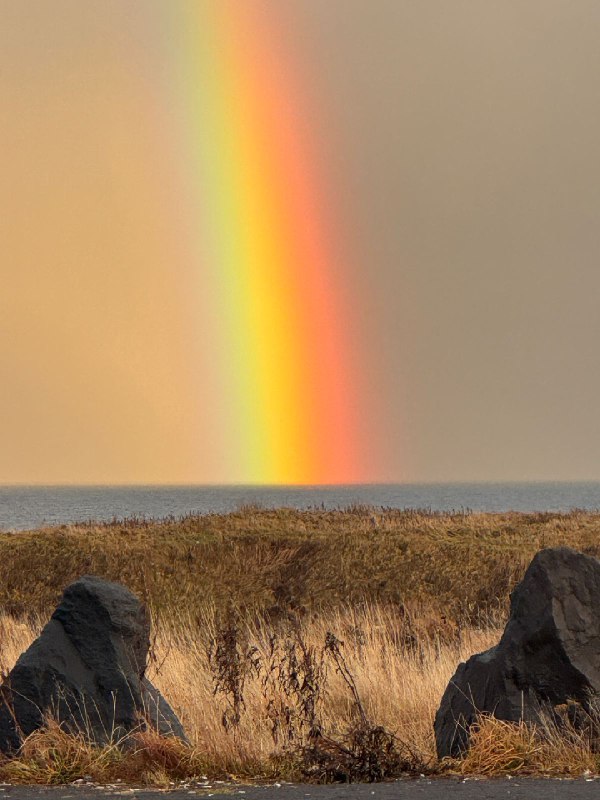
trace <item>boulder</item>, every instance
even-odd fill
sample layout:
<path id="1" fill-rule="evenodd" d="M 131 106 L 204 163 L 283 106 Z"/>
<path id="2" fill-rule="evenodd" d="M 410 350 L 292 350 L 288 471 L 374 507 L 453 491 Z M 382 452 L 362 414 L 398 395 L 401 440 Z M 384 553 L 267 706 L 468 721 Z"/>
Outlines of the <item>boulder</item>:
<path id="1" fill-rule="evenodd" d="M 60 603 L 38 638 L 20 657 L 0 688 L 0 751 L 7 752 L 16 749 L 27 735 L 43 726 L 45 716 L 51 714 L 70 732 L 82 732 L 99 744 L 126 739 L 127 734 L 143 725 L 153 727 L 163 734 L 186 739 L 181 723 L 167 702 L 145 676 L 149 645 L 150 624 L 147 612 L 138 599 L 123 586 L 92 576 L 85 576 L 67 587 Z"/>
<path id="2" fill-rule="evenodd" d="M 591 696 L 600 691 L 600 561 L 566 547 L 541 550 L 531 562 L 522 581 L 515 588 L 511 596 L 510 617 L 499 643 L 488 651 L 473 656 L 465 663 L 461 663 L 445 691 L 435 718 L 434 727 L 438 757 L 458 756 L 468 748 L 470 728 L 478 714 L 487 714 L 506 721 L 535 721 L 543 713 L 553 713 L 554 707 L 574 701 L 587 710 Z"/>

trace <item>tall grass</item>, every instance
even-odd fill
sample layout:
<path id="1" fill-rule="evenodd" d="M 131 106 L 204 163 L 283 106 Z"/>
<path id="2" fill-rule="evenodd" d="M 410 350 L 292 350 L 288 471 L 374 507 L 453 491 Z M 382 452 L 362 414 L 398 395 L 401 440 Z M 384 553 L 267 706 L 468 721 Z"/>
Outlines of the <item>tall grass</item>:
<path id="1" fill-rule="evenodd" d="M 303 666 L 291 663 L 290 647 L 300 659 L 303 647 L 321 666 L 315 673 L 316 720 L 325 743 L 344 746 L 361 721 L 355 695 L 326 644 L 332 632 L 370 727 L 384 729 L 393 736 L 405 770 L 435 769 L 432 719 L 443 691 L 459 660 L 491 645 L 499 636 L 499 630 L 465 630 L 450 642 L 435 637 L 417 637 L 409 624 L 392 609 L 372 604 L 360 607 L 274 623 L 265 617 L 236 617 L 236 639 L 225 653 L 226 667 L 236 661 L 238 674 L 229 688 L 219 679 L 214 650 L 227 634 L 227 622 L 210 606 L 194 621 L 182 616 L 173 627 L 162 621 L 157 631 L 147 674 L 178 712 L 191 742 L 191 751 L 180 750 L 169 774 L 198 769 L 215 777 L 311 777 L 310 764 L 297 758 L 301 749 L 310 743 L 299 696 L 285 686 L 285 670 L 295 669 L 301 679 L 308 676 Z M 47 734 L 35 734 L 18 757 L 0 766 L 0 776 L 13 780 L 68 776 L 98 775 L 131 775 L 131 763 L 141 760 L 138 755 L 125 764 L 116 747 L 100 755 L 78 743 L 63 760 L 72 764 L 51 770 L 43 751 L 59 753 L 70 739 L 52 724 Z M 3 672 L 7 672 L 40 630 L 42 620 L 19 621 L 5 614 L 0 617 L 0 636 Z M 242 686 L 237 719 L 232 719 L 235 685 Z M 316 770 L 314 777 L 335 777 L 324 768 L 323 774 Z M 158 773 L 170 770 L 163 763 Z M 146 778 L 152 770 L 145 763 Z M 338 777 L 346 777 L 341 765 Z"/>
<path id="2" fill-rule="evenodd" d="M 275 617 L 291 609 L 307 613 L 351 606 L 365 602 L 417 609 L 455 626 L 477 625 L 494 613 L 505 613 L 509 593 L 536 551 L 545 546 L 567 544 L 594 555 L 600 554 L 600 515 L 577 512 L 569 514 L 436 514 L 358 507 L 337 511 L 262 510 L 250 507 L 228 515 L 207 515 L 157 521 L 133 520 L 103 524 L 74 525 L 16 534 L 0 533 L 0 608 L 16 614 L 45 613 L 56 604 L 66 584 L 88 572 L 124 583 L 149 603 L 155 613 L 170 616 L 185 607 L 193 616 L 208 602 L 223 610 L 231 603 L 242 609 Z"/>
<path id="3" fill-rule="evenodd" d="M 516 726 L 482 718 L 465 760 L 439 764 L 435 757 L 432 722 L 443 692 L 458 663 L 497 642 L 506 617 L 509 593 L 535 552 L 543 546 L 567 544 L 594 555 L 600 553 L 600 515 L 575 512 L 568 514 L 432 514 L 357 507 L 339 512 L 244 509 L 237 513 L 152 522 L 143 520 L 62 527 L 0 537 L 0 670 L 5 674 L 36 635 L 68 582 L 88 572 L 125 583 L 147 601 L 153 615 L 154 635 L 148 675 L 176 709 L 190 738 L 190 746 L 140 730 L 126 753 L 116 744 L 98 750 L 83 737 L 69 737 L 53 722 L 29 739 L 15 757 L 0 762 L 0 780 L 56 782 L 89 776 L 102 781 L 121 779 L 167 784 L 169 780 L 202 775 L 221 778 L 374 779 L 407 772 L 578 774 L 598 769 L 593 733 L 566 725 Z"/>

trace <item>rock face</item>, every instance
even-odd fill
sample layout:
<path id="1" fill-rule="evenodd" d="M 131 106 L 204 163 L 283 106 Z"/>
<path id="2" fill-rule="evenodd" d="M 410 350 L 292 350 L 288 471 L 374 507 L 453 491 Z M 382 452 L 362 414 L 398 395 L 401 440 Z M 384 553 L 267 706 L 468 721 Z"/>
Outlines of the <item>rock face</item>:
<path id="1" fill-rule="evenodd" d="M 600 692 L 600 561 L 565 547 L 541 550 L 531 562 L 523 579 L 511 594 L 511 614 L 499 644 L 459 665 L 443 696 L 434 724 L 438 757 L 458 756 L 468 748 L 470 727 L 478 713 L 485 713 L 507 721 L 534 721 L 541 711 L 574 700 L 585 708 L 591 694 Z"/>
<path id="2" fill-rule="evenodd" d="M 7 752 L 18 747 L 24 737 L 44 724 L 44 715 L 50 713 L 72 732 L 82 731 L 98 743 L 117 740 L 140 726 L 140 718 L 163 734 L 186 738 L 181 724 L 170 706 L 145 676 L 149 644 L 150 623 L 145 609 L 136 597 L 124 587 L 92 576 L 86 576 L 67 587 L 60 603 L 39 637 L 20 658 L 0 688 L 0 750 Z"/>

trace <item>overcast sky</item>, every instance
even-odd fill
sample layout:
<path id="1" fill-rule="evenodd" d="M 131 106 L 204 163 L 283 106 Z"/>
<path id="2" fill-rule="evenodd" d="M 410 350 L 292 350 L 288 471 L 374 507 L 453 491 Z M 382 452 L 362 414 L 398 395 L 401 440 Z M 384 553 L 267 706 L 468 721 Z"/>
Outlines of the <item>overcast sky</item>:
<path id="1" fill-rule="evenodd" d="M 301 66 L 314 108 L 316 131 L 333 189 L 336 215 L 345 221 L 351 283 L 361 299 L 353 319 L 367 353 L 373 447 L 367 472 L 373 480 L 402 481 L 600 479 L 600 312 L 600 4 L 595 0 L 270 0 L 291 56 Z M 62 126 L 51 128 L 57 114 L 84 126 L 76 107 L 59 107 L 43 82 L 44 60 L 40 55 L 62 47 L 72 60 L 75 87 L 78 65 L 69 18 L 78 19 L 80 3 L 7 0 L 0 5 L 0 88 L 4 83 L 0 138 L 0 166 L 9 179 L 0 190 L 0 237 L 5 237 L 0 270 L 0 481 L 175 480 L 209 480 L 190 455 L 170 460 L 169 442 L 186 442 L 186 424 L 166 423 L 159 448 L 146 452 L 138 445 L 153 417 L 131 407 L 112 427 L 105 421 L 93 429 L 77 420 L 78 410 L 98 396 L 115 420 L 114 386 L 106 383 L 106 364 L 98 382 L 76 389 L 88 357 L 97 364 L 117 353 L 108 324 L 101 338 L 90 344 L 76 333 L 89 323 L 89 309 L 44 304 L 56 285 L 75 285 L 61 257 L 48 251 L 39 231 L 55 230 L 59 216 L 78 211 L 62 194 L 54 204 L 32 200 L 45 156 L 31 131 L 53 137 L 53 153 L 61 152 Z M 152 325 L 130 335 L 159 358 L 165 387 L 174 364 Z M 145 3 L 98 2 L 97 8 L 117 10 L 102 17 L 106 32 L 121 19 L 126 6 L 130 26 L 145 16 Z M 112 85 L 117 85 L 129 35 L 120 28 L 114 42 Z M 111 435 L 139 450 L 136 463 L 112 455 Z M 144 303 L 148 321 L 166 297 L 162 282 Z M 59 183 L 67 161 L 73 169 L 72 149 L 53 162 L 51 179 Z M 135 291 L 126 287 L 113 318 L 126 319 Z M 49 271 L 24 278 L 22 263 L 38 263 L 45 252 Z M 164 471 L 137 469 L 151 458 L 163 459 Z M 89 139 L 79 155 L 83 164 L 96 152 Z M 121 118 L 138 113 L 122 95 Z M 56 375 L 75 389 L 58 392 Z M 21 178 L 26 162 L 32 165 L 26 188 Z M 185 401 L 189 418 L 195 413 L 192 393 Z M 104 467 L 94 472 L 90 447 Z M 60 329 L 63 310 L 71 323 Z M 136 250 L 131 240 L 120 256 Z M 80 213 L 95 215 L 94 203 Z M 55 334 L 50 355 L 43 349 Z M 112 104 L 108 94 L 97 102 Z"/>
<path id="2" fill-rule="evenodd" d="M 315 91 L 328 110 L 336 135 L 328 138 L 346 215 L 352 215 L 366 298 L 363 321 L 384 403 L 383 415 L 390 434 L 386 458 L 391 472 L 415 480 L 600 479 L 600 358 L 600 264 L 600 4 L 591 0 L 327 0 L 282 0 L 296 42 L 315 69 Z"/>

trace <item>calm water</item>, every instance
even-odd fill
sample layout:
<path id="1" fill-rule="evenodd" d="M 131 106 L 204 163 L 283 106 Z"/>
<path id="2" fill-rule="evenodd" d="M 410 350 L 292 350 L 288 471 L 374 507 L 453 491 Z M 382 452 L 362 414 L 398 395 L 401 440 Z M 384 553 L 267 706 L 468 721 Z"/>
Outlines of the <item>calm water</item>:
<path id="1" fill-rule="evenodd" d="M 356 503 L 385 507 L 442 510 L 507 511 L 567 511 L 573 508 L 596 510 L 600 508 L 600 483 L 482 483 L 478 484 L 428 484 L 291 487 L 207 486 L 69 487 L 0 487 L 0 529 L 13 530 L 33 528 L 45 524 L 61 524 L 92 519 L 103 520 L 133 516 L 154 517 L 179 516 L 191 513 L 225 512 L 237 509 L 246 504 L 257 504 L 264 507 L 287 506 L 297 508 L 322 507 L 333 509 Z"/>

